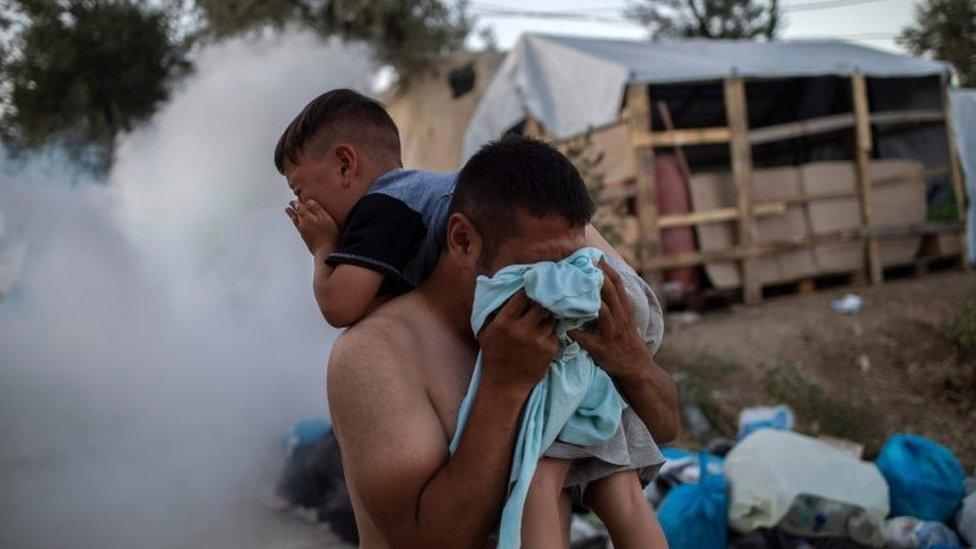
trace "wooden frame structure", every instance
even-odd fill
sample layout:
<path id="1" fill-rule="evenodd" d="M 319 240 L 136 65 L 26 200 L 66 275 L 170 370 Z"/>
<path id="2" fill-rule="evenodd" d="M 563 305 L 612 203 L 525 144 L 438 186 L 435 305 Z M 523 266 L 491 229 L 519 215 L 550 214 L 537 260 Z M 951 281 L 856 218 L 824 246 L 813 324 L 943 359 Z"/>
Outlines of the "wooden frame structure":
<path id="1" fill-rule="evenodd" d="M 650 283 L 659 285 L 664 269 L 700 265 L 708 262 L 737 261 L 741 273 L 743 298 L 746 303 L 756 303 L 762 299 L 762 287 L 756 270 L 756 259 L 770 254 L 832 242 L 862 242 L 864 246 L 863 274 L 873 285 L 883 282 L 883 268 L 879 246 L 880 239 L 943 233 L 963 234 L 966 200 L 952 126 L 949 120 L 947 80 L 941 79 L 942 106 L 937 110 L 908 110 L 870 112 L 866 78 L 862 73 L 850 76 L 853 105 L 852 112 L 754 129 L 748 127 L 747 101 L 744 80 L 735 76 L 724 79 L 723 88 L 727 126 L 652 132 L 651 115 L 651 87 L 646 84 L 633 84 L 628 87 L 625 117 L 636 171 L 635 202 L 639 232 L 635 254 L 639 269 Z M 948 156 L 946 164 L 925 169 L 923 176 L 949 175 L 958 210 L 958 221 L 951 223 L 932 223 L 900 227 L 875 227 L 871 205 L 872 189 L 881 185 L 900 182 L 901 178 L 871 178 L 872 125 L 942 122 L 945 128 Z M 855 132 L 854 164 L 857 181 L 857 192 L 812 198 L 804 196 L 789 201 L 753 203 L 752 146 L 850 128 Z M 736 190 L 736 207 L 661 216 L 657 207 L 654 156 L 657 147 L 728 144 L 730 152 L 732 177 Z M 773 243 L 757 244 L 754 220 L 759 217 L 781 213 L 792 203 L 803 203 L 827 198 L 857 198 L 860 206 L 860 227 Z M 730 249 L 663 254 L 660 246 L 662 229 L 736 221 L 736 245 Z M 960 263 L 966 265 L 965 246 L 961 246 Z"/>

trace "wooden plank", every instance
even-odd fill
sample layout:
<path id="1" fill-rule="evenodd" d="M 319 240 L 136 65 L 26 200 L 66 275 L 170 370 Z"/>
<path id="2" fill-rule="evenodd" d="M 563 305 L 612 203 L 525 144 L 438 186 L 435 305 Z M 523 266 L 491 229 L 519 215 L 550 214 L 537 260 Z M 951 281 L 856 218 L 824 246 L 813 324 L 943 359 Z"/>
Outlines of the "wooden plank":
<path id="1" fill-rule="evenodd" d="M 739 246 L 719 250 L 687 252 L 656 257 L 648 262 L 647 268 L 661 269 L 692 266 L 715 262 L 729 262 L 749 259 L 753 260 L 768 255 L 824 244 L 839 242 L 852 242 L 862 239 L 861 230 L 855 228 L 827 232 L 815 235 L 805 235 L 783 241 L 766 243 L 746 248 Z"/>
<path id="2" fill-rule="evenodd" d="M 850 113 L 843 113 L 793 122 L 754 129 L 750 131 L 750 142 L 754 145 L 762 144 L 845 129 L 855 126 L 854 115 Z"/>
<path id="3" fill-rule="evenodd" d="M 951 122 L 947 76 L 943 75 L 940 82 L 942 98 L 942 112 L 944 116 L 944 123 L 948 153 L 949 174 L 957 206 L 957 214 L 960 221 L 965 220 L 967 208 L 966 194 L 963 185 L 960 160 L 958 154 L 954 129 Z M 961 248 L 960 262 L 964 269 L 969 265 L 965 244 Z"/>
<path id="4" fill-rule="evenodd" d="M 661 216 L 659 220 L 659 227 L 663 229 L 712 223 L 734 221 L 738 219 L 738 209 L 733 207 L 710 210 L 705 210 L 682 214 L 672 214 Z M 786 204 L 782 202 L 766 202 L 754 204 L 753 211 L 753 217 L 766 217 L 785 214 Z"/>
<path id="5" fill-rule="evenodd" d="M 927 222 L 929 223 L 897 226 L 873 227 L 869 229 L 843 229 L 811 235 L 805 235 L 790 239 L 760 244 L 747 249 L 737 246 L 727 249 L 702 252 L 689 252 L 656 257 L 649 262 L 648 268 L 662 269 L 700 265 L 705 263 L 737 261 L 746 258 L 759 258 L 768 255 L 830 243 L 863 241 L 871 237 L 878 239 L 903 239 L 907 237 L 944 233 L 956 233 L 964 228 L 964 222 Z"/>
<path id="6" fill-rule="evenodd" d="M 631 146 L 636 148 L 649 147 L 668 147 L 719 144 L 723 144 L 729 142 L 729 129 L 724 127 L 678 129 L 651 133 L 643 136 L 637 136 L 636 140 L 632 142 Z"/>
<path id="7" fill-rule="evenodd" d="M 895 111 L 886 111 L 870 113 L 870 123 L 876 125 L 901 124 L 926 123 L 943 121 L 945 117 L 942 111 L 938 110 L 897 110 Z"/>
<path id="8" fill-rule="evenodd" d="M 753 247 L 754 235 L 752 193 L 752 154 L 749 139 L 748 116 L 744 81 L 738 77 L 731 77 L 724 81 L 724 97 L 727 122 L 730 132 L 730 150 L 733 180 L 736 187 L 738 216 L 737 231 L 737 246 L 748 250 Z M 740 260 L 740 267 L 743 284 L 743 298 L 746 303 L 758 303 L 761 299 L 761 287 L 754 258 L 745 257 Z"/>
<path id="9" fill-rule="evenodd" d="M 637 254 L 638 264 L 643 266 L 660 253 L 660 231 L 658 225 L 658 208 L 656 198 L 656 185 L 654 169 L 654 152 L 652 142 L 647 146 L 633 148 L 636 176 L 636 208 L 639 228 Z M 648 86 L 639 84 L 629 85 L 627 91 L 627 105 L 629 122 L 629 139 L 632 144 L 651 136 L 651 104 Z M 645 277 L 652 287 L 659 289 L 662 278 L 660 273 L 652 269 L 642 269 Z"/>
<path id="10" fill-rule="evenodd" d="M 859 200 L 862 228 L 870 230 L 873 224 L 870 166 L 870 158 L 872 146 L 872 139 L 868 99 L 867 94 L 866 79 L 862 73 L 852 75 L 852 95 L 856 126 L 855 170 L 860 194 Z M 873 236 L 869 236 L 865 242 L 865 250 L 869 279 L 872 284 L 880 284 L 883 280 L 883 273 L 879 246 Z"/>

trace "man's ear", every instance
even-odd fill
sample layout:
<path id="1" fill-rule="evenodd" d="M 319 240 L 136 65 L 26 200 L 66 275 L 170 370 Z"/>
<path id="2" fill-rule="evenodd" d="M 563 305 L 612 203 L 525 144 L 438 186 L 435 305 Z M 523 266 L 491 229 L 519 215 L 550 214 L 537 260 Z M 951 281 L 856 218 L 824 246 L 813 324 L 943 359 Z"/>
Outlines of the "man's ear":
<path id="1" fill-rule="evenodd" d="M 337 163 L 343 188 L 348 188 L 354 180 L 354 175 L 358 168 L 358 154 L 355 148 L 346 144 L 340 143 L 333 147 L 332 153 Z"/>
<path id="2" fill-rule="evenodd" d="M 451 259 L 461 267 L 477 271 L 478 261 L 481 255 L 483 247 L 483 241 L 479 233 L 467 216 L 459 212 L 455 212 L 448 217 L 447 224 L 447 231 L 445 248 Z"/>

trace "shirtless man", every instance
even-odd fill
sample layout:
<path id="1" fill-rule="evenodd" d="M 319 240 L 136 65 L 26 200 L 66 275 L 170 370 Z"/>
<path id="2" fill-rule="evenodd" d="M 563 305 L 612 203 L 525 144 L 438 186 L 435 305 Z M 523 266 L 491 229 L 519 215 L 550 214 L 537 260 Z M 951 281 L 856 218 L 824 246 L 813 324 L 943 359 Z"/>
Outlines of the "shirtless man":
<path id="1" fill-rule="evenodd" d="M 492 200 L 464 201 L 464 176 L 460 177 L 447 226 L 446 244 L 432 274 L 418 289 L 384 304 L 345 333 L 334 345 L 328 367 L 328 399 L 363 548 L 410 547 L 464 548 L 487 546 L 503 505 L 521 408 L 533 386 L 543 377 L 558 348 L 547 311 L 529 301 L 523 293 L 516 294 L 476 338 L 469 327 L 476 276 L 489 275 L 510 264 L 562 259 L 582 246 L 596 244 L 611 254 L 613 249 L 578 217 L 580 189 L 567 189 L 568 180 L 539 166 L 511 164 Z M 679 424 L 675 386 L 669 374 L 656 364 L 639 332 L 619 274 L 602 264 L 606 274 L 599 328 L 593 333 L 572 335 L 617 382 L 619 389 L 659 444 L 675 438 Z M 453 457 L 448 451 L 460 403 L 469 384 L 479 347 L 484 355 L 483 377 L 461 442 Z M 569 498 L 562 496 L 560 518 L 568 547 Z M 549 487 L 556 494 L 562 485 Z"/>

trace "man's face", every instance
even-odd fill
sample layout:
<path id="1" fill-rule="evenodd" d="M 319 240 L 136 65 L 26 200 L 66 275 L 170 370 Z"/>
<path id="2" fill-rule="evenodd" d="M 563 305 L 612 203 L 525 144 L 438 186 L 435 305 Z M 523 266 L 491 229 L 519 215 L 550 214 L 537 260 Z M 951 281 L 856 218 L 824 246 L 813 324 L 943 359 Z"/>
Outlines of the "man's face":
<path id="1" fill-rule="evenodd" d="M 300 201 L 316 200 L 340 226 L 344 224 L 345 218 L 352 206 L 358 198 L 348 184 L 344 185 L 344 181 L 338 161 L 331 154 L 313 155 L 304 150 L 299 156 L 296 163 L 286 160 L 284 165 L 285 177 L 291 190 Z"/>
<path id="2" fill-rule="evenodd" d="M 537 217 L 522 211 L 517 211 L 515 216 L 516 224 L 515 234 L 504 239 L 498 243 L 493 256 L 482 266 L 483 274 L 492 275 L 502 268 L 514 264 L 527 264 L 545 261 L 558 261 L 568 256 L 586 244 L 585 227 L 572 227 L 566 219 L 556 215 Z"/>

